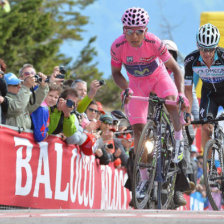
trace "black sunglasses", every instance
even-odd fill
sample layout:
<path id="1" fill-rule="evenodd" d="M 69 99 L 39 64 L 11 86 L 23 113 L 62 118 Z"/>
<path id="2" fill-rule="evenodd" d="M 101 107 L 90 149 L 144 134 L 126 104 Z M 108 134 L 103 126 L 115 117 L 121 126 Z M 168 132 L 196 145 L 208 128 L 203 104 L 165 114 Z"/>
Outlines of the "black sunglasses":
<path id="1" fill-rule="evenodd" d="M 111 125 L 113 124 L 109 121 L 105 120 L 101 122 L 105 123 L 103 124 L 107 124 Z"/>
<path id="2" fill-rule="evenodd" d="M 99 113 L 99 111 L 91 108 L 88 108 L 88 110 L 92 112 Z"/>

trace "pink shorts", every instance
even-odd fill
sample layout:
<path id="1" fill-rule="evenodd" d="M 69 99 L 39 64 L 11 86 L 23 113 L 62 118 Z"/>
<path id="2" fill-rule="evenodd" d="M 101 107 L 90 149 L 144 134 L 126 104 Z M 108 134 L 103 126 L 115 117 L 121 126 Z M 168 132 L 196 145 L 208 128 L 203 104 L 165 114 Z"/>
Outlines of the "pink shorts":
<path id="1" fill-rule="evenodd" d="M 174 82 L 168 73 L 158 73 L 156 74 L 152 74 L 151 76 L 147 77 L 132 79 L 130 81 L 129 87 L 133 90 L 134 94 L 132 95 L 137 96 L 141 96 L 148 97 L 150 93 L 151 92 L 152 92 L 156 93 L 158 97 L 162 98 L 166 98 L 168 96 L 176 96 L 177 98 L 178 92 L 176 86 Z M 125 111 L 129 119 L 131 125 L 136 124 L 145 124 L 147 121 L 148 106 L 148 102 L 142 101 L 141 100 L 131 99 L 127 105 L 125 107 Z"/>

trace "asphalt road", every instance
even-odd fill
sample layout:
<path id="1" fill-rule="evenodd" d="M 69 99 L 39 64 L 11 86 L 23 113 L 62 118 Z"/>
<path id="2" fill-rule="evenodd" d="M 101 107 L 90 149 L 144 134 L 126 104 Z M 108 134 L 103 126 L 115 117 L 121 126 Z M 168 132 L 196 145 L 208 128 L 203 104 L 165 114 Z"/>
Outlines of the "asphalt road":
<path id="1" fill-rule="evenodd" d="M 108 224 L 132 224 L 136 223 L 143 224 L 147 223 L 148 224 L 169 224 L 173 223 L 182 224 L 197 224 L 201 223 L 205 224 L 210 223 L 215 224 L 224 223 L 224 211 L 199 211 L 201 212 L 193 211 L 153 210 L 35 210 L 0 210 L 0 223 L 9 224 L 9 223 L 18 224 L 27 224 L 25 223 L 34 224 L 60 224 L 66 224 L 70 223 L 77 224 L 87 224 L 91 223 L 101 224 L 99 223 Z"/>

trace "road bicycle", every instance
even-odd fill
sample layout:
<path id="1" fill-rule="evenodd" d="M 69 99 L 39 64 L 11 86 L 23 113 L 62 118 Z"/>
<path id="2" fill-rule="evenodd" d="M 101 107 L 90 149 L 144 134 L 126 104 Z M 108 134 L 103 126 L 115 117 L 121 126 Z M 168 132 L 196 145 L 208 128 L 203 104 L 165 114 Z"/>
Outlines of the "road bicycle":
<path id="1" fill-rule="evenodd" d="M 224 158 L 223 160 L 224 152 L 224 133 L 222 128 L 218 122 L 224 120 L 224 114 L 222 114 L 218 117 L 214 119 L 212 114 L 208 114 L 206 119 L 190 122 L 193 124 L 213 124 L 214 126 L 213 133 L 211 138 L 206 144 L 204 149 L 203 158 L 203 169 L 204 181 L 206 189 L 207 196 L 211 205 L 214 210 L 220 210 L 222 196 L 224 199 Z"/>
<path id="2" fill-rule="evenodd" d="M 140 209 L 149 208 L 168 209 L 173 198 L 176 178 L 177 174 L 180 170 L 177 164 L 172 163 L 172 154 L 174 151 L 174 145 L 175 143 L 173 135 L 173 127 L 166 109 L 165 105 L 176 105 L 176 101 L 167 100 L 160 98 L 155 95 L 151 95 L 148 97 L 130 96 L 131 99 L 148 101 L 150 106 L 148 110 L 147 123 L 142 132 L 138 145 L 137 152 L 135 156 L 133 172 L 132 191 L 132 201 L 135 208 Z M 148 184 L 145 196 L 141 199 L 137 197 L 136 190 L 140 180 L 140 169 L 147 169 L 148 179 Z M 180 104 L 180 108 L 183 101 L 183 99 Z"/>

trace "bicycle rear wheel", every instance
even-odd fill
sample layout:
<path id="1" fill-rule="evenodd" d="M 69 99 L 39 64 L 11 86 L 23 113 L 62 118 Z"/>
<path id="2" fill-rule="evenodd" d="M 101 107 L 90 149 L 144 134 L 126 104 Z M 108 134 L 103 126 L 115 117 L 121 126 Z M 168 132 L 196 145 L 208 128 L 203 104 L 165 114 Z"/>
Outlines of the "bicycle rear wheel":
<path id="1" fill-rule="evenodd" d="M 213 139 L 211 139 L 206 143 L 203 158 L 203 171 L 205 184 L 206 188 L 207 196 L 211 205 L 214 211 L 215 210 L 220 210 L 221 208 L 222 190 L 224 193 L 224 184 L 223 163 L 223 147 L 219 144 Z M 217 166 L 217 161 L 219 161 L 219 165 L 220 165 L 221 172 L 218 171 Z"/>
<path id="2" fill-rule="evenodd" d="M 156 170 L 157 156 L 157 152 L 155 149 L 156 140 L 154 130 L 153 122 L 149 121 L 145 126 L 142 133 L 139 141 L 138 146 L 137 152 L 135 158 L 133 172 L 132 196 L 132 199 L 134 207 L 135 208 L 139 209 L 143 209 L 147 207 L 147 204 L 151 197 L 151 193 L 153 186 L 154 179 Z M 139 184 L 141 180 L 140 175 L 140 169 L 147 169 L 148 179 L 149 181 L 145 196 L 141 199 L 137 198 L 136 189 Z"/>

